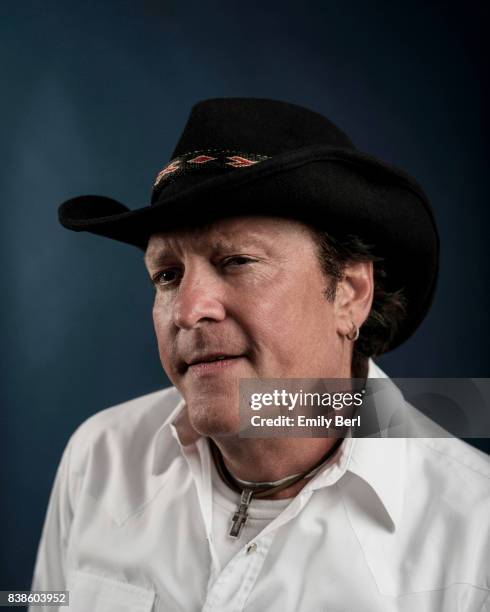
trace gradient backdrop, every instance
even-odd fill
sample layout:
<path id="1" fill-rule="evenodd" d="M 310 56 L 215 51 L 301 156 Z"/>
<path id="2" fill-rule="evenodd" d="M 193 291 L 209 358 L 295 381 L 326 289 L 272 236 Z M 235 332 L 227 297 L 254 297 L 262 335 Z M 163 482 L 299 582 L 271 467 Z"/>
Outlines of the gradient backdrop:
<path id="1" fill-rule="evenodd" d="M 408 9 L 389 1 L 314 2 L 148 1 L 3 2 L 0 9 L 2 78 L 1 199 L 1 242 L 2 400 L 0 589 L 28 588 L 48 496 L 60 454 L 71 432 L 87 417 L 100 409 L 167 385 L 158 360 L 150 315 L 152 291 L 138 250 L 92 236 L 68 232 L 57 225 L 56 205 L 69 197 L 85 193 L 109 194 L 136 208 L 147 203 L 153 178 L 168 158 L 194 101 L 208 97 L 242 95 L 278 98 L 308 106 L 330 117 L 351 135 L 357 146 L 405 169 L 421 181 L 433 203 L 442 239 L 442 262 L 439 289 L 432 311 L 414 338 L 379 362 L 394 376 L 488 377 L 489 300 L 488 290 L 488 65 L 485 61 L 488 14 L 482 3 L 411 2 Z"/>

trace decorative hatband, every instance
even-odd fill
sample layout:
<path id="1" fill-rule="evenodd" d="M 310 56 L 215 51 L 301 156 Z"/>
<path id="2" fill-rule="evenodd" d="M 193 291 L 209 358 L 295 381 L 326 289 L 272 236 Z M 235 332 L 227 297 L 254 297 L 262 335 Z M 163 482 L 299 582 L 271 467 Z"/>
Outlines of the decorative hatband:
<path id="1" fill-rule="evenodd" d="M 187 173 L 206 170 L 210 171 L 221 170 L 230 170 L 249 167 L 269 158 L 269 156 L 247 153 L 239 151 L 215 149 L 205 149 L 207 150 L 194 151 L 172 159 L 157 175 L 153 187 L 153 192 L 159 190 L 166 184 L 174 181 L 177 177 Z"/>

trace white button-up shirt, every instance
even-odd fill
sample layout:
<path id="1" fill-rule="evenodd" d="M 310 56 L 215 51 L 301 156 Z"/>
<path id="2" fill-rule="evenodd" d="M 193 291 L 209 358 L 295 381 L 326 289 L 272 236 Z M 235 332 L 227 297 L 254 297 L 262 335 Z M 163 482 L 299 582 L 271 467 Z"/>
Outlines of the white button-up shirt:
<path id="1" fill-rule="evenodd" d="M 489 464 L 487 456 L 456 439 L 346 438 L 334 460 L 318 473 L 266 527 L 221 567 L 213 536 L 213 494 L 210 451 L 206 439 L 180 433 L 178 423 L 186 408 L 176 388 L 169 388 L 101 412 L 84 422 L 69 441 L 57 473 L 39 549 L 32 589 L 70 590 L 70 612 L 240 612 L 385 612 L 392 611 L 441 612 L 490 610 L 489 581 Z M 369 376 L 384 377 L 384 373 L 371 362 Z"/>

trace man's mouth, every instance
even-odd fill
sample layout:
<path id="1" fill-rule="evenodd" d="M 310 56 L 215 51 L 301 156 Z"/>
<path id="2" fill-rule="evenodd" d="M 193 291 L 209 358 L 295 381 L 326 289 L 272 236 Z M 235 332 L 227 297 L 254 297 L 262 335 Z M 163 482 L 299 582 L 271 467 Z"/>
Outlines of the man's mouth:
<path id="1" fill-rule="evenodd" d="M 221 353 L 213 353 L 195 357 L 185 362 L 184 371 L 200 369 L 209 369 L 213 367 L 224 367 L 231 364 L 232 361 L 239 359 L 244 356 L 243 354 L 237 355 Z"/>

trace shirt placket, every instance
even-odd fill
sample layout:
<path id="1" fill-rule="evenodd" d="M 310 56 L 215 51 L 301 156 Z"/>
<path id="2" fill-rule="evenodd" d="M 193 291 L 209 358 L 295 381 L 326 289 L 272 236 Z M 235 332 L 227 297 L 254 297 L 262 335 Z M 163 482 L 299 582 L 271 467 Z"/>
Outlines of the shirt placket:
<path id="1" fill-rule="evenodd" d="M 238 612 L 242 611 L 259 575 L 273 540 L 272 533 L 267 536 L 257 538 L 239 551 L 220 573 L 208 591 L 202 612 Z"/>

